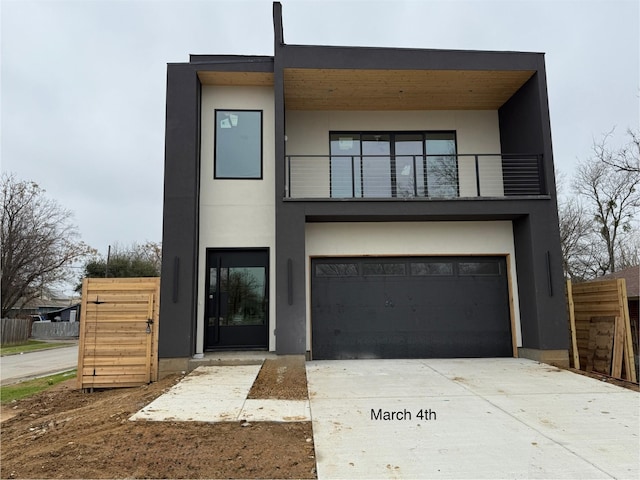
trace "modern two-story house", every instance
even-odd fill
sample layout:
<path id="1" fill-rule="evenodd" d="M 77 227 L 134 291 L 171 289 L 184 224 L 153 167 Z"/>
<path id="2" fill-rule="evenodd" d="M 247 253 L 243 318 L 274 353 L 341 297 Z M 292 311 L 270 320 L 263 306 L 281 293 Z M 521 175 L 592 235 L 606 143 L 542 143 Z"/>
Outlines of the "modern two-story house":
<path id="1" fill-rule="evenodd" d="M 568 340 L 544 59 L 539 53 L 285 45 L 280 3 L 274 3 L 274 56 L 193 55 L 188 63 L 168 65 L 162 281 L 159 352 L 161 373 L 186 369 L 189 359 L 210 351 L 262 349 L 282 354 L 305 354 L 312 359 L 491 357 L 521 356 L 556 363 L 567 363 Z"/>

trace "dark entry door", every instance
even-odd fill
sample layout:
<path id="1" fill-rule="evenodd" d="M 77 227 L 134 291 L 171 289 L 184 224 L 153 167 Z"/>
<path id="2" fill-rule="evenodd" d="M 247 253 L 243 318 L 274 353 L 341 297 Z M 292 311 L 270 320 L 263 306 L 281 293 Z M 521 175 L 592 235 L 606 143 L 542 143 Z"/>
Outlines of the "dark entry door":
<path id="1" fill-rule="evenodd" d="M 205 318 L 206 331 L 205 350 L 239 348 L 263 349 L 268 347 L 268 267 L 269 255 L 267 249 L 253 250 L 235 250 L 207 249 L 206 305 Z"/>

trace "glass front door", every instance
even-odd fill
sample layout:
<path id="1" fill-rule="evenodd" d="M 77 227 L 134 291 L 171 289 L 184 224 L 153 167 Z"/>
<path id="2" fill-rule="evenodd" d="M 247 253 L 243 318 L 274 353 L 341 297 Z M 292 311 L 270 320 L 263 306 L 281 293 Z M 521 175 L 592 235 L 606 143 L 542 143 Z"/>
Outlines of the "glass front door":
<path id="1" fill-rule="evenodd" d="M 206 305 L 205 320 L 206 331 L 205 350 L 211 350 L 229 348 L 268 348 L 268 250 L 231 250 L 209 249 L 207 253 Z"/>

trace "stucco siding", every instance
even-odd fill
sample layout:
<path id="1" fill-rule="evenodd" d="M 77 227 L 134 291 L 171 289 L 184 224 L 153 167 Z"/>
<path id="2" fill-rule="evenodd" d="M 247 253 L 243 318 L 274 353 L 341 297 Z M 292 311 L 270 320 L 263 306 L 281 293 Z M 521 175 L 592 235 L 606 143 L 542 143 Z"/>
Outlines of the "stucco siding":
<path id="1" fill-rule="evenodd" d="M 203 353 L 205 302 L 206 248 L 266 248 L 270 249 L 269 335 L 270 350 L 276 349 L 273 333 L 275 326 L 275 191 L 274 100 L 273 89 L 269 87 L 230 87 L 206 86 L 202 89 L 201 120 L 201 166 L 198 279 L 196 335 L 196 353 Z M 214 180 L 214 161 L 215 109 L 246 110 L 263 110 L 263 121 L 262 180 Z"/>

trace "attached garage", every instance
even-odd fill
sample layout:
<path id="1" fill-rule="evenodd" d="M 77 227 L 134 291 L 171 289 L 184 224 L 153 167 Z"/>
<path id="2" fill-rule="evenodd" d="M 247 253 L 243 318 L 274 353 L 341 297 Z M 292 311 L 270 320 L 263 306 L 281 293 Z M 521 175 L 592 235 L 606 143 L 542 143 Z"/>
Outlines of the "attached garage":
<path id="1" fill-rule="evenodd" d="M 502 256 L 435 256 L 431 257 L 357 257 L 311 258 L 311 354 L 313 359 L 394 358 L 508 357 L 513 355 L 513 346 L 506 257 Z"/>

